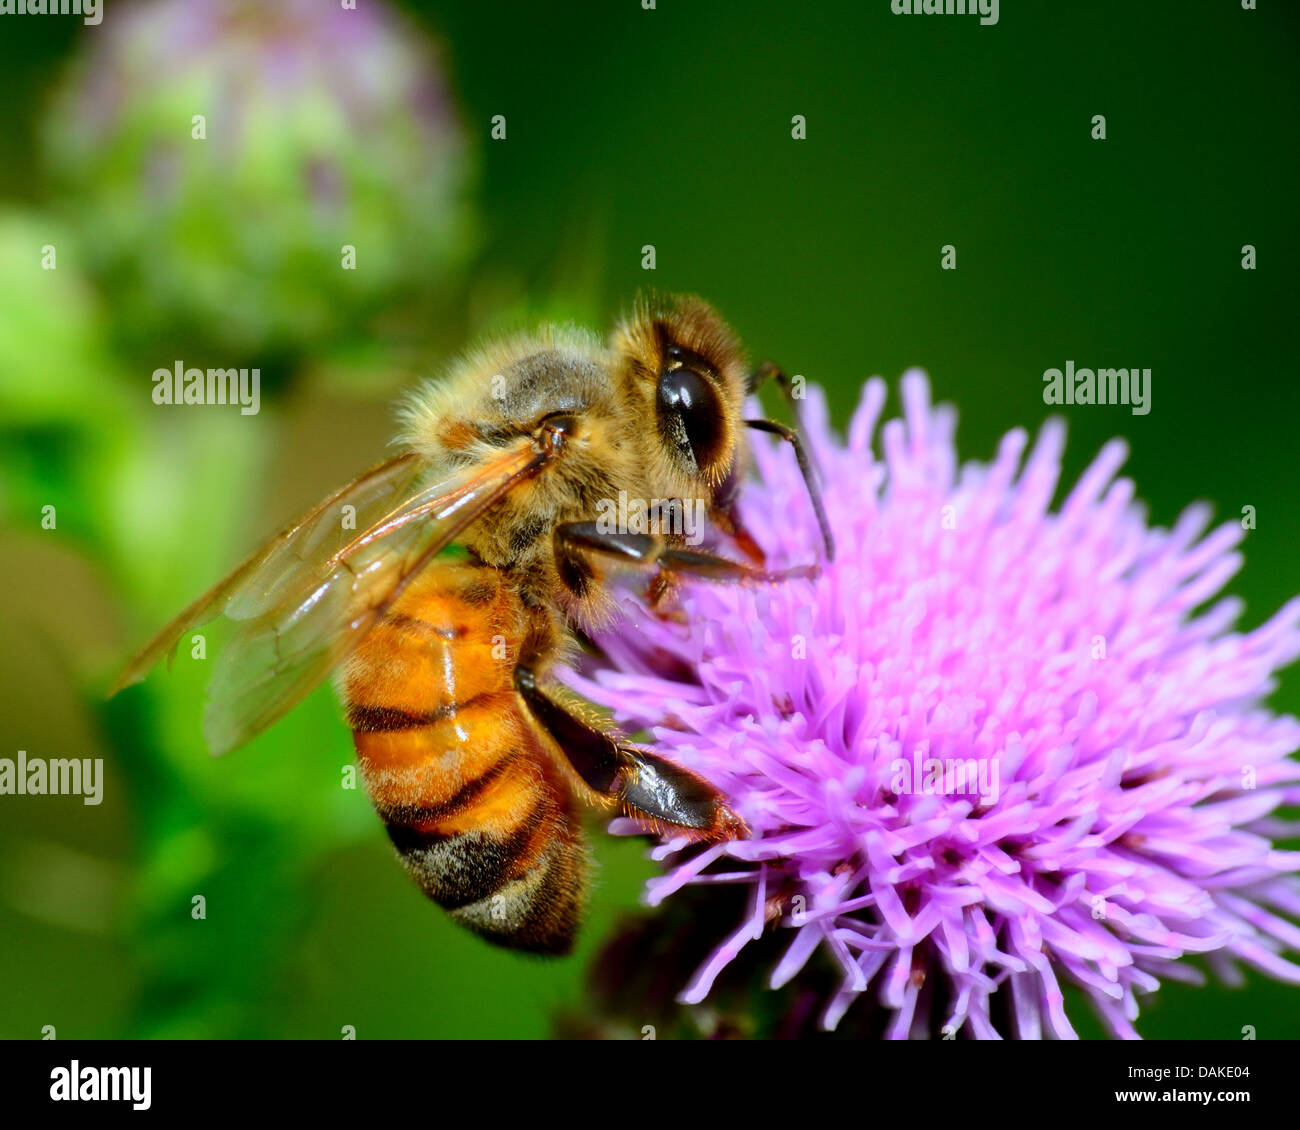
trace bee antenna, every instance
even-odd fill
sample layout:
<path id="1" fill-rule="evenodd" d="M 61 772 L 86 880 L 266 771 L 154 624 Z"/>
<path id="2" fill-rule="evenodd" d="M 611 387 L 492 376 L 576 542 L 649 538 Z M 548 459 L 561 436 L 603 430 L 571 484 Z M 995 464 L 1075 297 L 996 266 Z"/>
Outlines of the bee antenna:
<path id="1" fill-rule="evenodd" d="M 778 365 L 765 360 L 747 376 L 746 393 L 753 395 L 769 380 L 776 383 L 788 405 L 795 424 L 794 429 L 766 419 L 744 421 L 748 427 L 778 435 L 792 446 L 821 530 L 828 560 L 834 560 L 835 546 L 829 521 L 824 509 L 819 482 L 824 479 L 814 457 L 804 446 L 800 438 L 801 415 L 791 379 Z"/>
<path id="2" fill-rule="evenodd" d="M 796 429 L 772 420 L 760 419 L 745 419 L 746 427 L 776 435 L 791 444 L 815 513 L 825 546 L 827 560 L 834 560 L 835 544 L 829 520 L 824 507 L 820 486 L 804 445 Z"/>

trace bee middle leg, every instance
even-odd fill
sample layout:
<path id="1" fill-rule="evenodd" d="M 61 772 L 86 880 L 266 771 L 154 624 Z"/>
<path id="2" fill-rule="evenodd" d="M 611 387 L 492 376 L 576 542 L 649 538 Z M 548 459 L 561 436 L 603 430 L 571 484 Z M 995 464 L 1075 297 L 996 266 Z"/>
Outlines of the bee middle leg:
<path id="1" fill-rule="evenodd" d="M 669 829 L 686 833 L 696 839 L 720 840 L 741 838 L 749 833 L 744 821 L 729 808 L 722 793 L 701 777 L 653 753 L 603 732 L 542 691 L 526 655 L 514 671 L 515 688 L 536 720 L 550 736 L 585 783 L 597 793 L 618 803 L 627 815 L 656 830 Z"/>

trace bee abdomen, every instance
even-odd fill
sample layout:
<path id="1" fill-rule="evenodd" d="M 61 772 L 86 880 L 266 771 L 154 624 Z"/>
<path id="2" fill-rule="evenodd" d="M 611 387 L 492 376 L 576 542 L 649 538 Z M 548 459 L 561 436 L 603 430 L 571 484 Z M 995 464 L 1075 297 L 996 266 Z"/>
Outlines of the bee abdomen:
<path id="1" fill-rule="evenodd" d="M 383 812 L 389 836 L 409 873 L 426 894 L 450 913 L 454 920 L 499 944 L 547 953 L 564 953 L 570 950 L 582 903 L 586 853 L 573 831 L 572 816 L 551 782 L 544 781 L 538 764 L 525 756 L 507 756 L 485 775 L 462 786 L 454 797 L 436 805 Z"/>
<path id="2" fill-rule="evenodd" d="M 482 568 L 456 567 L 429 571 L 367 637 L 351 661 L 345 682 L 349 718 L 367 791 L 407 871 L 426 894 L 449 912 L 453 919 L 498 944 L 545 953 L 569 952 L 585 894 L 586 854 L 568 785 L 545 751 L 513 688 L 511 655 L 517 655 L 521 629 L 514 598 Z"/>

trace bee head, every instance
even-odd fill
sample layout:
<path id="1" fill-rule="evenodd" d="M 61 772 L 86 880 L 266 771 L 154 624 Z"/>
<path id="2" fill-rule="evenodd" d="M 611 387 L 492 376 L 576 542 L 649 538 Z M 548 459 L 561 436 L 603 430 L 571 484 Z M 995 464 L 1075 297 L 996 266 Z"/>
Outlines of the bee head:
<path id="1" fill-rule="evenodd" d="M 745 387 L 744 354 L 734 334 L 712 307 L 697 297 L 653 298 L 639 303 L 632 317 L 618 325 L 611 344 L 623 367 L 622 378 L 639 415 L 640 429 L 653 432 L 659 456 L 684 480 L 715 490 L 731 474 L 736 459 L 739 427 Z M 648 426 L 647 415 L 653 418 L 653 430 Z"/>

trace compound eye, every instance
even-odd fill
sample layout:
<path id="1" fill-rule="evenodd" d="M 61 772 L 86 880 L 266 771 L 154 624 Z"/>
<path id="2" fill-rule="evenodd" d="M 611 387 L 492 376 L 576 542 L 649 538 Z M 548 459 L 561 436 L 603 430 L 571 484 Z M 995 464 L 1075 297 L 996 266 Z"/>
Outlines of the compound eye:
<path id="1" fill-rule="evenodd" d="M 718 394 L 708 379 L 689 367 L 683 365 L 663 371 L 658 378 L 657 397 L 660 427 L 666 441 L 677 450 L 696 471 L 707 472 L 721 456 L 725 435 L 725 423 Z"/>

